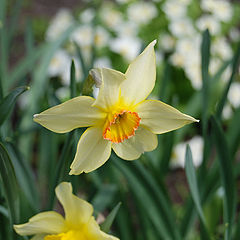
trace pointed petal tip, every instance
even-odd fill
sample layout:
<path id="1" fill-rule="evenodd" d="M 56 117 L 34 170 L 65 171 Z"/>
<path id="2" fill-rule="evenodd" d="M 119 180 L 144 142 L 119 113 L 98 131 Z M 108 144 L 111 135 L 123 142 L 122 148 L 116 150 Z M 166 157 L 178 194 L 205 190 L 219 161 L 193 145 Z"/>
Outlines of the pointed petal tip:
<path id="1" fill-rule="evenodd" d="M 34 119 L 38 117 L 37 116 L 40 114 L 34 114 L 33 117 Z"/>

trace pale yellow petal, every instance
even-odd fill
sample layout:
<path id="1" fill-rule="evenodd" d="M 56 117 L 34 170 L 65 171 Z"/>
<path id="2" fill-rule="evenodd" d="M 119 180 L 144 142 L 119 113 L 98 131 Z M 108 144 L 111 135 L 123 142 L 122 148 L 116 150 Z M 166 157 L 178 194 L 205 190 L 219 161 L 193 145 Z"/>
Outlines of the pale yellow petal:
<path id="1" fill-rule="evenodd" d="M 74 175 L 80 174 L 83 172 L 90 172 L 96 169 L 102 165 L 109 159 L 111 152 L 111 142 L 107 140 L 104 139 L 102 135 L 104 130 L 100 127 L 91 127 L 86 130 L 82 135 L 78 143 L 77 150 L 73 163 L 71 165 L 71 170 L 69 174 L 76 174 Z"/>
<path id="2" fill-rule="evenodd" d="M 89 239 L 102 240 L 119 240 L 119 239 L 111 235 L 107 234 L 102 231 L 101 230 L 99 226 L 95 220 L 94 217 L 92 217 L 86 226 L 86 228 L 84 230 L 86 231 L 89 238 Z"/>
<path id="3" fill-rule="evenodd" d="M 71 227 L 78 226 L 82 224 L 87 223 L 91 217 L 93 212 L 93 208 L 92 205 L 85 201 L 79 198 L 72 193 L 72 187 L 71 183 L 63 182 L 57 186 L 55 191 L 58 199 L 62 205 L 64 209 L 65 214 L 65 218 L 67 222 Z"/>
<path id="4" fill-rule="evenodd" d="M 91 106 L 96 99 L 86 96 L 81 96 L 69 100 L 61 104 L 48 109 L 39 114 L 34 114 L 34 121 L 40 124 L 51 131 L 59 133 L 63 133 L 68 132 L 76 128 L 83 127 L 91 126 L 97 124 L 103 120 L 107 115 L 101 111 L 97 108 Z"/>
<path id="5" fill-rule="evenodd" d="M 159 134 L 171 131 L 179 128 L 185 125 L 194 122 L 195 122 L 199 121 L 190 116 L 182 113 L 176 109 L 160 101 L 152 100 L 146 100 L 138 105 L 136 109 L 136 110 L 139 115 L 141 119 L 140 125 L 141 123 L 141 125 L 146 127 L 151 131 L 156 134 Z"/>
<path id="6" fill-rule="evenodd" d="M 24 224 L 14 225 L 14 228 L 16 232 L 20 235 L 24 236 L 25 235 L 46 234 L 56 234 L 61 232 L 65 230 L 65 221 L 63 217 L 59 214 L 57 212 L 51 211 L 47 211 L 49 212 L 43 212 L 36 215 L 31 218 L 30 218 L 28 222 Z"/>
<path id="7" fill-rule="evenodd" d="M 93 105 L 103 109 L 108 109 L 112 107 L 119 99 L 120 89 L 120 85 L 126 78 L 124 74 L 118 71 L 106 68 L 102 68 L 101 71 L 102 81 L 97 99 L 96 100 Z"/>
<path id="8" fill-rule="evenodd" d="M 156 148 L 158 143 L 157 136 L 148 130 L 142 127 L 139 127 L 136 131 L 134 136 L 126 140 L 125 140 L 121 143 L 117 143 L 112 145 L 113 149 L 117 155 L 123 159 L 128 160 L 134 160 L 140 157 L 141 154 L 147 151 L 151 151 L 155 149 Z"/>
<path id="9" fill-rule="evenodd" d="M 45 234 L 39 234 L 41 235 L 36 235 L 31 238 L 30 240 L 44 240 L 44 237 L 47 235 Z"/>
<path id="10" fill-rule="evenodd" d="M 148 45 L 145 49 L 129 66 L 125 74 L 127 79 L 122 83 L 121 88 L 121 93 L 124 99 L 130 104 L 136 104 L 140 102 L 146 98 L 151 92 L 155 84 L 156 76 L 156 63 L 155 58 L 154 45 L 156 44 L 156 40 Z"/>

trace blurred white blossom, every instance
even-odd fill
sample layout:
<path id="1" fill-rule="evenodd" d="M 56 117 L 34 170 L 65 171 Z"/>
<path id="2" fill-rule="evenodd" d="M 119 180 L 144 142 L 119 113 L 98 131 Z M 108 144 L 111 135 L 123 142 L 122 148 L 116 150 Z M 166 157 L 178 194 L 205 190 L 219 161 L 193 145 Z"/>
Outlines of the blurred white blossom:
<path id="1" fill-rule="evenodd" d="M 175 21 L 172 21 L 169 26 L 169 29 L 170 31 L 173 35 L 174 36 L 179 38 L 184 37 L 194 36 L 194 35 L 196 32 L 193 26 L 193 24 L 190 19 L 186 18 L 182 18 Z"/>
<path id="2" fill-rule="evenodd" d="M 178 0 L 169 0 L 165 2 L 163 6 L 163 10 L 168 18 L 174 20 L 179 19 L 185 17 L 186 17 L 187 13 L 187 9 L 185 4 Z"/>
<path id="3" fill-rule="evenodd" d="M 107 57 L 103 57 L 95 59 L 94 64 L 94 68 L 112 68 L 112 65 L 110 59 Z"/>
<path id="4" fill-rule="evenodd" d="M 228 99 L 230 103 L 231 103 L 234 108 L 238 108 L 240 105 L 240 83 L 238 82 L 233 82 L 230 87 L 228 94 Z"/>
<path id="5" fill-rule="evenodd" d="M 114 52 L 118 53 L 124 57 L 129 61 L 133 60 L 139 53 L 141 49 L 141 42 L 139 38 L 131 38 L 125 37 L 127 38 L 121 37 L 119 38 L 113 39 L 110 43 L 110 49 Z"/>
<path id="6" fill-rule="evenodd" d="M 82 12 L 81 13 L 79 17 L 80 21 L 84 23 L 88 23 L 92 22 L 96 14 L 95 10 L 91 8 L 87 8 L 89 9 L 86 9 Z"/>
<path id="7" fill-rule="evenodd" d="M 114 30 L 115 29 L 123 22 L 123 17 L 121 12 L 114 9 L 112 5 L 110 4 L 104 4 L 102 8 L 101 9 L 100 15 L 103 22 L 107 27 Z"/>
<path id="8" fill-rule="evenodd" d="M 201 136 L 196 136 L 189 140 L 190 141 L 180 143 L 176 145 L 173 151 L 173 155 L 170 164 L 171 167 L 175 168 L 179 167 L 184 168 L 185 164 L 185 157 L 186 147 L 188 143 L 190 147 L 192 152 L 193 159 L 193 163 L 195 167 L 199 167 L 202 162 L 203 152 L 203 140 Z"/>
<path id="9" fill-rule="evenodd" d="M 168 51 L 173 50 L 173 49 L 175 46 L 176 41 L 174 37 L 167 33 L 163 33 L 165 34 L 161 34 L 159 37 L 159 42 L 158 40 L 160 48 L 166 51 Z"/>
<path id="10" fill-rule="evenodd" d="M 66 67 L 70 65 L 71 59 L 69 55 L 68 55 L 66 51 L 62 50 L 58 50 L 54 55 L 50 62 L 48 69 L 48 75 L 51 77 L 61 76 L 65 70 Z"/>
<path id="11" fill-rule="evenodd" d="M 52 41 L 56 39 L 72 24 L 74 20 L 70 11 L 71 10 L 66 9 L 62 8 L 64 9 L 60 9 L 50 23 L 50 24 L 46 32 L 46 40 L 48 41 Z"/>
<path id="12" fill-rule="evenodd" d="M 214 17 L 210 15 L 204 15 L 197 20 L 196 24 L 198 28 L 200 31 L 204 31 L 204 30 L 208 29 L 209 31 L 212 35 L 216 35 L 220 33 L 221 27 L 220 23 L 217 18 Z"/>
<path id="13" fill-rule="evenodd" d="M 128 7 L 127 12 L 129 20 L 139 24 L 146 24 L 150 21 L 157 16 L 158 12 L 154 4 L 150 2 L 139 1 L 132 4 Z"/>
<path id="14" fill-rule="evenodd" d="M 212 44 L 212 54 L 216 55 L 222 59 L 224 60 L 228 60 L 232 57 L 233 53 L 231 48 L 229 44 L 225 38 L 223 37 L 222 37 L 214 40 Z"/>

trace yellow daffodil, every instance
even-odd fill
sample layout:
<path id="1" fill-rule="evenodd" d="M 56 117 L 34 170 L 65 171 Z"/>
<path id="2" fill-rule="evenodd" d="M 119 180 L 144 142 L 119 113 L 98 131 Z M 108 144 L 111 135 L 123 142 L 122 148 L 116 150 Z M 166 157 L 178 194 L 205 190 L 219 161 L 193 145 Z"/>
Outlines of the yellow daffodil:
<path id="1" fill-rule="evenodd" d="M 64 209 L 65 215 L 65 219 L 59 213 L 52 211 L 43 212 L 36 215 L 29 219 L 27 223 L 18 225 L 14 225 L 14 229 L 18 234 L 23 236 L 28 235 L 34 235 L 32 240 L 120 240 L 113 236 L 109 235 L 105 233 L 100 230 L 99 226 L 92 215 L 93 213 L 93 209 L 92 205 L 85 201 L 72 194 L 72 188 L 71 184 L 66 182 L 62 182 L 55 189 L 57 197 Z"/>
<path id="2" fill-rule="evenodd" d="M 76 155 L 72 164 L 70 174 L 78 174 L 95 170 L 106 162 L 110 156 L 112 148 L 118 156 L 126 160 L 133 160 L 139 158 L 140 155 L 146 151 L 151 151 L 155 149 L 158 143 L 156 134 L 160 134 L 174 130 L 197 120 L 160 101 L 154 100 L 145 100 L 152 90 L 155 84 L 156 74 L 156 68 L 154 46 L 157 42 L 153 40 L 146 48 L 129 66 L 125 74 L 111 69 L 104 68 L 94 70 L 98 78 L 98 83 L 101 79 L 100 91 L 96 99 L 86 96 L 79 96 L 47 110 L 39 114 L 34 115 L 34 121 L 35 121 L 50 130 L 59 133 L 65 133 L 80 127 L 89 127 L 82 135 L 78 143 Z"/>

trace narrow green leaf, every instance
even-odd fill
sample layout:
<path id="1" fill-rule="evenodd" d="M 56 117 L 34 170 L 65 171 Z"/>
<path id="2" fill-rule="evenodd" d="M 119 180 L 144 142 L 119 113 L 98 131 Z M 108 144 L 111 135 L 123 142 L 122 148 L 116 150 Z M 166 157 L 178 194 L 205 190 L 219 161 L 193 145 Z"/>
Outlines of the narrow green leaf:
<path id="1" fill-rule="evenodd" d="M 220 167 L 220 173 L 225 194 L 224 195 L 224 221 L 226 226 L 225 239 L 226 240 L 230 240 L 232 235 L 232 228 L 233 220 L 235 213 L 234 214 L 235 206 L 235 185 L 234 181 L 232 163 L 229 152 L 229 148 L 226 139 L 225 135 L 218 121 L 215 117 L 212 117 L 211 120 L 214 135 L 215 139 L 215 142 L 217 150 Z"/>
<path id="2" fill-rule="evenodd" d="M 73 60 L 72 61 L 71 66 L 70 81 L 70 94 L 71 98 L 77 97 L 76 96 L 76 77 L 75 64 Z"/>
<path id="3" fill-rule="evenodd" d="M 232 73 L 230 78 L 228 82 L 220 100 L 217 107 L 217 111 L 216 115 L 220 120 L 222 112 L 226 101 L 227 100 L 227 96 L 231 85 L 234 79 L 234 78 L 238 72 L 239 68 L 240 52 L 240 45 L 239 45 L 236 53 L 233 59 L 232 66 Z"/>
<path id="4" fill-rule="evenodd" d="M 187 145 L 185 157 L 185 169 L 188 182 L 190 191 L 192 197 L 197 210 L 199 216 L 202 222 L 205 224 L 206 221 L 205 220 L 202 209 L 198 186 L 197 181 L 197 179 L 195 169 L 193 164 L 192 153 L 190 148 L 189 145 Z"/>
<path id="5" fill-rule="evenodd" d="M 18 223 L 19 217 L 19 190 L 17 181 L 14 169 L 10 158 L 4 146 L 0 142 L 0 172 L 3 183 L 5 195 L 9 210 L 10 216 L 10 226 L 14 223 Z"/>
<path id="6" fill-rule="evenodd" d="M 74 131 L 70 131 L 72 132 L 68 133 L 67 138 L 65 141 L 62 152 L 57 164 L 52 186 L 50 188 L 50 197 L 48 209 L 52 209 L 54 204 L 55 198 L 55 188 L 60 182 L 64 180 L 64 178 L 69 170 L 69 161 L 73 160 L 70 157 L 69 159 L 69 154 L 73 138 Z"/>
<path id="7" fill-rule="evenodd" d="M 230 123 L 229 124 L 227 134 L 227 138 L 230 151 L 230 155 L 233 159 L 235 153 L 237 152 L 240 142 L 240 126 L 239 122 L 240 116 L 240 108 L 238 108 L 235 112 L 232 118 Z"/>
<path id="8" fill-rule="evenodd" d="M 7 1 L 5 0 L 1 0 L 0 3 L 0 64 L 0 81 L 1 79 L 0 86 L 1 91 L 3 94 L 1 95 L 4 95 L 5 87 L 5 83 L 7 82 L 8 66 L 8 52 L 9 48 L 8 43 L 8 30 L 6 24 L 6 17 L 7 5 Z"/>
<path id="9" fill-rule="evenodd" d="M 1 214 L 7 218 L 9 218 L 9 214 L 8 210 L 4 207 L 0 205 L 0 214 Z"/>
<path id="10" fill-rule="evenodd" d="M 151 221 L 160 237 L 166 240 L 168 240 L 172 239 L 171 234 L 173 233 L 169 233 L 167 229 L 165 220 L 164 219 L 160 213 L 159 215 L 158 207 L 149 193 L 145 187 L 141 185 L 141 180 L 137 178 L 137 177 L 131 167 L 126 167 L 123 161 L 122 161 L 116 157 L 112 157 L 113 162 L 118 170 L 120 170 L 125 176 L 132 190 L 132 191 L 138 200 L 144 208 L 146 215 Z M 129 162 L 127 166 L 131 166 Z"/>
<path id="11" fill-rule="evenodd" d="M 19 186 L 21 190 L 24 194 L 31 207 L 33 213 L 36 213 L 39 209 L 38 193 L 31 170 L 29 164 L 25 162 L 20 153 L 16 148 L 15 144 L 9 143 L 10 142 L 6 143 L 5 144 L 5 145 L 11 159 Z"/>
<path id="12" fill-rule="evenodd" d="M 12 109 L 18 96 L 20 95 L 27 90 L 29 90 L 29 87 L 25 86 L 23 87 L 19 87 L 15 89 L 6 96 L 0 103 L 0 125 L 2 125 L 5 120 L 8 116 Z"/>
<path id="13" fill-rule="evenodd" d="M 119 202 L 110 213 L 105 220 L 101 225 L 100 228 L 101 226 L 101 230 L 107 233 L 109 232 L 113 222 L 118 212 L 121 205 L 121 202 Z"/>
<path id="14" fill-rule="evenodd" d="M 112 201 L 115 195 L 117 189 L 116 185 L 110 184 L 102 184 L 101 187 L 97 193 L 94 197 L 92 201 L 91 201 L 94 207 L 95 212 L 103 212 L 108 206 Z"/>
<path id="15" fill-rule="evenodd" d="M 82 52 L 78 44 L 76 43 L 74 43 L 76 49 L 77 55 L 81 65 L 81 67 L 83 71 L 83 77 L 84 75 L 83 79 L 86 79 L 88 75 L 89 68 L 86 66 Z"/>

